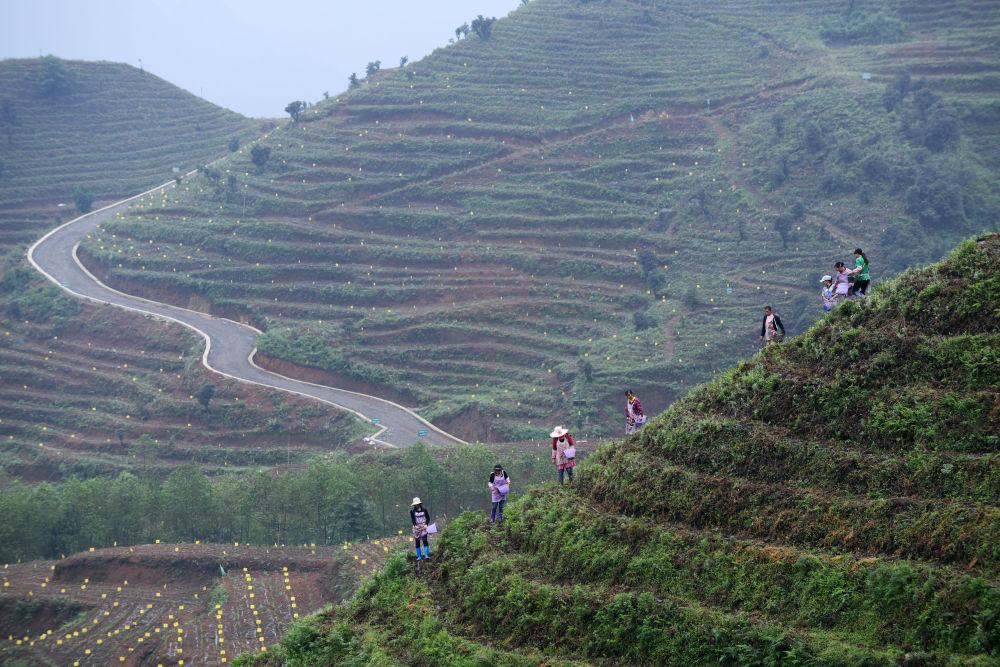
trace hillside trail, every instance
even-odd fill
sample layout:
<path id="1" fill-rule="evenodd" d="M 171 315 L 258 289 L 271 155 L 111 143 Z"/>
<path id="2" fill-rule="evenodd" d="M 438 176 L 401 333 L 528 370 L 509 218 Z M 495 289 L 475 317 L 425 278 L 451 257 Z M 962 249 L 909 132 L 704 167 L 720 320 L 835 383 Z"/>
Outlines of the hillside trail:
<path id="1" fill-rule="evenodd" d="M 665 361 L 671 361 L 674 357 L 675 352 L 674 329 L 677 324 L 682 318 L 683 314 L 677 314 L 672 317 L 662 325 L 663 335 L 663 353 Z"/>
<path id="2" fill-rule="evenodd" d="M 103 305 L 109 305 L 182 325 L 198 333 L 206 342 L 201 362 L 209 370 L 237 381 L 304 396 L 352 413 L 378 429 L 368 440 L 373 443 L 390 447 L 407 447 L 419 441 L 442 445 L 460 444 L 465 442 L 430 423 L 408 408 L 379 397 L 300 380 L 263 369 L 254 362 L 258 329 L 235 321 L 123 293 L 104 284 L 83 266 L 77 255 L 78 245 L 103 222 L 127 211 L 130 205 L 142 199 L 167 192 L 177 186 L 173 180 L 147 191 L 76 218 L 50 231 L 27 250 L 28 261 L 49 280 L 71 295 Z"/>

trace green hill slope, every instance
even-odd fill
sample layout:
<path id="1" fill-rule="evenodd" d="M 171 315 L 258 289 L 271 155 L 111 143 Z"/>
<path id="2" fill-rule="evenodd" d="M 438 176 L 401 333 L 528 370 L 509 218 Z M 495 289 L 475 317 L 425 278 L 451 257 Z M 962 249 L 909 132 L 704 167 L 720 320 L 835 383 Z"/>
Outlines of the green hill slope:
<path id="1" fill-rule="evenodd" d="M 170 179 L 172 166 L 187 170 L 225 153 L 229 139 L 247 138 L 254 121 L 210 103 L 153 75 L 122 63 L 67 61 L 51 57 L 38 59 L 0 60 L 0 101 L 8 104 L 15 121 L 2 123 L 0 155 L 5 167 L 0 182 L 0 198 L 5 203 L 72 201 L 72 191 L 78 186 L 89 190 L 99 199 L 123 198 Z"/>
<path id="2" fill-rule="evenodd" d="M 183 462 L 195 462 L 209 472 L 292 463 L 351 444 L 366 433 L 354 420 L 311 402 L 237 384 L 205 372 L 199 363 L 202 341 L 184 330 L 108 309 L 82 304 L 64 295 L 29 266 L 24 254 L 26 246 L 58 223 L 77 215 L 72 194 L 78 186 L 90 192 L 98 202 L 131 195 L 170 179 L 174 165 L 186 171 L 227 153 L 228 142 L 253 136 L 258 123 L 210 104 L 148 73 L 123 64 L 34 59 L 0 61 L 0 355 L 0 485 L 10 476 L 27 482 L 56 481 L 72 475 L 87 477 L 134 468 L 164 475 Z M 200 406 L 194 395 L 207 383 L 216 390 L 209 411 Z"/>
<path id="3" fill-rule="evenodd" d="M 752 350 L 762 302 L 775 303 L 794 332 L 803 330 L 818 314 L 818 278 L 859 245 L 873 258 L 876 279 L 939 256 L 960 239 L 996 227 L 1000 200 L 995 177 L 1000 114 L 996 104 L 1000 10 L 995 3 L 973 0 L 936 2 L 739 0 L 725 3 L 534 0 L 496 23 L 487 40 L 473 35 L 404 68 L 377 73 L 356 89 L 316 106 L 261 141 L 256 165 L 246 149 L 163 206 L 133 212 L 87 244 L 112 281 L 136 289 L 207 298 L 221 310 L 241 312 L 269 331 L 259 346 L 267 356 L 325 369 L 336 382 L 365 382 L 399 397 L 462 438 L 519 439 L 537 436 L 553 421 L 565 421 L 590 434 L 618 429 L 620 390 L 631 385 L 655 411 Z"/>
<path id="4" fill-rule="evenodd" d="M 173 178 L 174 166 L 184 172 L 226 153 L 228 142 L 251 138 L 257 123 L 199 98 L 147 72 L 120 63 L 68 61 L 49 56 L 45 58 L 0 60 L 0 252 L 34 240 L 57 222 L 76 216 L 74 192 L 81 189 L 99 202 L 121 199 Z"/>
<path id="5" fill-rule="evenodd" d="M 539 488 L 513 504 L 503 529 L 487 530 L 482 514 L 464 514 L 446 528 L 423 575 L 415 576 L 404 554 L 397 554 L 349 606 L 307 619 L 289 632 L 280 650 L 242 664 L 486 665 L 575 664 L 989 665 L 1000 659 L 1000 356 L 1000 235 L 964 243 L 941 264 L 909 272 L 879 289 L 867 302 L 846 304 L 786 345 L 769 349 L 688 395 L 628 440 L 605 445 L 583 464 L 574 486 Z"/>

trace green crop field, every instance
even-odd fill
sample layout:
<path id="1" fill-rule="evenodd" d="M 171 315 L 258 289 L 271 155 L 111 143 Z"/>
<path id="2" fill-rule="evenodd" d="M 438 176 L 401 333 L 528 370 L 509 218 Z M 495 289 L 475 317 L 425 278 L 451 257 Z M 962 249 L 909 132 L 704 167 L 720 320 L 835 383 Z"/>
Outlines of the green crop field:
<path id="1" fill-rule="evenodd" d="M 239 658 L 240 665 L 334 664 L 423 665 L 994 665 L 1000 657 L 1000 458 L 1000 234 L 963 243 L 941 263 L 907 273 L 877 288 L 869 300 L 844 303 L 801 336 L 765 351 L 694 390 L 628 440 L 607 443 L 579 467 L 573 486 L 537 488 L 508 508 L 506 526 L 489 530 L 481 513 L 465 513 L 449 524 L 434 547 L 438 555 L 416 575 L 406 553 L 397 553 L 349 604 L 294 624 L 277 651 Z"/>
<path id="2" fill-rule="evenodd" d="M 173 178 L 172 167 L 185 171 L 224 154 L 231 139 L 244 140 L 253 136 L 260 123 L 213 105 L 149 73 L 121 63 L 69 61 L 49 58 L 0 60 L 0 101 L 5 107 L 0 123 L 0 159 L 4 166 L 0 178 L 0 199 L 6 208 L 13 204 L 51 205 L 54 201 L 73 205 L 73 190 L 79 187 L 90 191 L 96 199 L 107 200 L 126 197 Z"/>
<path id="3" fill-rule="evenodd" d="M 70 312 L 45 323 L 34 321 L 6 321 L 0 328 L 0 471 L 0 484 L 6 476 L 28 482 L 57 481 L 70 476 L 91 477 L 129 470 L 162 476 L 180 464 L 193 462 L 209 472 L 300 463 L 319 454 L 345 450 L 370 432 L 355 419 L 317 402 L 228 380 L 205 370 L 200 363 L 203 341 L 183 328 L 107 308 L 79 305 L 49 288 L 40 288 L 35 300 L 46 298 Z M 206 384 L 215 391 L 206 409 L 196 397 Z"/>
<path id="4" fill-rule="evenodd" d="M 199 364 L 203 342 L 185 330 L 107 308 L 84 305 L 60 293 L 31 268 L 24 257 L 27 244 L 58 223 L 78 215 L 72 192 L 79 187 L 92 194 L 96 203 L 131 195 L 170 179 L 173 165 L 184 171 L 228 153 L 228 142 L 253 137 L 259 123 L 205 102 L 153 76 L 126 65 L 35 59 L 0 62 L 0 251 L 0 484 L 11 478 L 34 483 L 136 470 L 163 476 L 182 463 L 194 462 L 210 473 L 261 466 L 296 464 L 323 452 L 346 449 L 367 433 L 356 421 L 315 402 L 238 384 L 206 372 Z M 207 410 L 197 401 L 196 393 L 208 383 L 216 390 Z M 54 77 L 63 82 L 50 91 L 45 84 Z"/>
<path id="5" fill-rule="evenodd" d="M 49 56 L 45 58 L 0 60 L 0 251 L 5 253 L 19 244 L 32 242 L 51 227 L 78 214 L 75 199 L 77 193 L 89 195 L 93 206 L 130 196 L 175 177 L 174 168 L 184 172 L 225 154 L 231 141 L 241 142 L 254 137 L 261 124 L 209 103 L 149 73 L 120 63 L 67 61 Z"/>
<path id="6" fill-rule="evenodd" d="M 754 349 L 762 304 L 774 303 L 791 333 L 803 331 L 820 314 L 819 277 L 859 245 L 869 253 L 876 282 L 913 264 L 938 258 L 961 238 L 998 227 L 999 50 L 1000 6 L 981 0 L 931 2 L 738 0 L 724 3 L 533 0 L 498 22 L 486 40 L 472 35 L 403 68 L 378 72 L 360 86 L 315 106 L 164 197 L 141 202 L 84 244 L 93 266 L 113 285 L 243 317 L 267 331 L 259 343 L 263 362 L 285 361 L 324 370 L 332 382 L 394 396 L 463 439 L 520 440 L 541 436 L 556 421 L 592 437 L 621 429 L 621 390 L 631 385 L 655 412 Z"/>

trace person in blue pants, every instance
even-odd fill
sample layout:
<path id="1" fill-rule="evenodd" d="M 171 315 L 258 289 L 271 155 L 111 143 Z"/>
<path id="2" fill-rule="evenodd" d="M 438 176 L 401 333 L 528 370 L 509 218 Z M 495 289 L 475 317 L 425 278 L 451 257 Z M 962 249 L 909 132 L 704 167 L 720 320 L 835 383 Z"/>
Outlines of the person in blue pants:
<path id="1" fill-rule="evenodd" d="M 495 523 L 502 524 L 504 507 L 510 488 L 510 480 L 507 472 L 503 469 L 502 465 L 498 463 L 494 468 L 489 477 L 489 488 L 491 492 L 491 502 L 492 504 L 489 522 L 491 526 Z"/>
<path id="2" fill-rule="evenodd" d="M 429 559 L 428 527 L 431 523 L 431 517 L 429 512 L 422 503 L 419 497 L 414 497 L 411 506 L 410 512 L 412 527 L 412 531 L 415 547 L 417 560 L 425 559 Z M 423 552 L 421 555 L 421 544 L 423 547 Z"/>

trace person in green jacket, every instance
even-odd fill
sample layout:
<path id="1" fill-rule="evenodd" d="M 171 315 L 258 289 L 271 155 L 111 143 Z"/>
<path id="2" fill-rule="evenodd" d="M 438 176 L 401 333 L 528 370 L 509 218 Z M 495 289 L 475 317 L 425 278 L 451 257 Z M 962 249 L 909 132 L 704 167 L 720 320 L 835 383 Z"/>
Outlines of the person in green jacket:
<path id="1" fill-rule="evenodd" d="M 854 276 L 854 282 L 852 286 L 850 294 L 853 296 L 867 296 L 867 291 L 870 283 L 869 260 L 861 248 L 857 248 L 854 252 L 855 260 L 855 264 L 854 268 L 851 272 Z"/>

